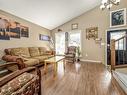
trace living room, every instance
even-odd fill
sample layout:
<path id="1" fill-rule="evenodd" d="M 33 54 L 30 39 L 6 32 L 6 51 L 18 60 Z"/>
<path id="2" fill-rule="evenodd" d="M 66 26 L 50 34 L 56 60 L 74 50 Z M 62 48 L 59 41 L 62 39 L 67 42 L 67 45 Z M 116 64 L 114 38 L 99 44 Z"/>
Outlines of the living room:
<path id="1" fill-rule="evenodd" d="M 15 0 L 13 1 L 1 0 L 0 3 L 0 95 L 62 95 L 127 95 L 127 64 L 126 54 L 127 48 L 126 44 L 127 24 L 127 0 L 95 0 L 91 1 L 85 0 L 72 1 L 56 0 L 51 1 L 39 0 L 39 2 L 32 0 L 31 2 L 27 1 L 19 1 Z M 21 80 L 22 83 L 16 83 Z"/>

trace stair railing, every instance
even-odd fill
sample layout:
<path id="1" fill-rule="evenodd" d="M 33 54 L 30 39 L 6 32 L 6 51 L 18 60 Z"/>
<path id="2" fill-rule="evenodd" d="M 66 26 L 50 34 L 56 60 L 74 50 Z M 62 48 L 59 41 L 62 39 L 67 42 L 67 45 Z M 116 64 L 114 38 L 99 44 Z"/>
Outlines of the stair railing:
<path id="1" fill-rule="evenodd" d="M 123 68 L 127 67 L 127 64 L 125 63 L 126 61 L 125 57 L 126 59 L 126 55 L 125 54 L 127 53 L 126 46 L 127 42 L 126 41 L 127 35 L 125 36 L 124 36 L 116 40 L 112 39 L 110 43 L 111 57 L 111 70 L 115 70 L 117 68 Z M 120 49 L 120 45 L 123 45 L 121 46 L 122 48 L 122 52 L 123 50 L 122 54 L 122 65 L 121 62 L 118 60 L 121 60 L 120 57 L 120 52 L 119 54 Z M 117 48 L 118 52 L 116 54 L 116 46 L 117 44 Z M 122 44 L 120 44 L 120 41 L 122 41 Z"/>

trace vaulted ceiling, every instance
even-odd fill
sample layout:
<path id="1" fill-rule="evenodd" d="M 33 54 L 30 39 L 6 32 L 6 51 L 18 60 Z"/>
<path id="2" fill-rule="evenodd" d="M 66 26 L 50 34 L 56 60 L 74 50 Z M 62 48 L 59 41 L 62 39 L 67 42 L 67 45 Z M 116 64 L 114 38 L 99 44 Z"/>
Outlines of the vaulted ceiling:
<path id="1" fill-rule="evenodd" d="M 0 9 L 4 11 L 8 12 L 19 17 L 34 23 L 51 30 L 67 22 L 72 19 L 97 6 L 100 4 L 101 0 L 0 0 Z"/>

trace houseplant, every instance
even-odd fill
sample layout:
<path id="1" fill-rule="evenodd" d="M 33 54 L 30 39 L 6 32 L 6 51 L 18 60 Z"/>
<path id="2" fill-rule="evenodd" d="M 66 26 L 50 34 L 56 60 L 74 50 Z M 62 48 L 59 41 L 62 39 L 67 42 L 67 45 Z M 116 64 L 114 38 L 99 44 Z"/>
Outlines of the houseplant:
<path id="1" fill-rule="evenodd" d="M 79 46 L 77 46 L 77 61 L 81 61 L 80 60 L 81 51 Z"/>

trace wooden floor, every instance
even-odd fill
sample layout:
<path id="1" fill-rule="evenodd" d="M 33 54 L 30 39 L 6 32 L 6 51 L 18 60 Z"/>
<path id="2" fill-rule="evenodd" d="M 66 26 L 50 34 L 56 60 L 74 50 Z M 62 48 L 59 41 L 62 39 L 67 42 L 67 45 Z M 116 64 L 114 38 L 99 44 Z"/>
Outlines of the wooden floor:
<path id="1" fill-rule="evenodd" d="M 105 66 L 99 63 L 84 63 L 82 62 L 74 64 L 68 63 L 67 62 L 65 70 L 63 69 L 63 65 L 61 61 L 58 66 L 58 72 L 56 77 L 53 77 L 53 70 L 50 68 L 52 68 L 51 64 L 49 67 L 48 72 L 46 75 L 42 74 L 42 95 L 126 95 L 123 91 L 119 86 L 115 80 L 111 77 L 111 73 L 104 67 Z M 41 68 L 42 73 L 43 72 L 43 68 Z"/>

